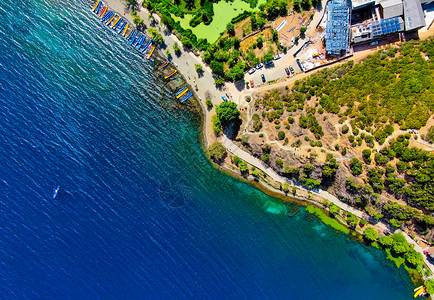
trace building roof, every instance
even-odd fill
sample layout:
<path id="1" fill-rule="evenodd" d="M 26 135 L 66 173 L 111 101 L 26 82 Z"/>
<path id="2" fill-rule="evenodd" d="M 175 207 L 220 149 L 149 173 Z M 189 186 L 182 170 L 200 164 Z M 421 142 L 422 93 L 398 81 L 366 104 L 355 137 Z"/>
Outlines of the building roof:
<path id="1" fill-rule="evenodd" d="M 375 0 L 352 0 L 351 2 L 352 10 L 358 9 L 366 6 L 371 4 L 375 4 Z"/>
<path id="2" fill-rule="evenodd" d="M 375 21 L 370 24 L 370 26 L 372 33 L 372 38 L 376 38 L 385 35 L 397 32 L 404 30 L 404 23 L 401 17 L 393 17 L 395 18 L 384 19 L 379 21 Z"/>
<path id="3" fill-rule="evenodd" d="M 403 4 L 402 0 L 387 0 L 380 3 L 383 9 L 383 19 L 387 19 L 404 15 L 403 14 Z"/>
<path id="4" fill-rule="evenodd" d="M 405 30 L 408 31 L 416 29 L 418 29 L 425 26 L 425 19 L 420 0 L 404 0 L 404 14 Z"/>
<path id="5" fill-rule="evenodd" d="M 328 3 L 328 11 L 326 31 L 325 37 L 326 41 L 326 53 L 330 55 L 340 55 L 344 51 L 348 51 L 349 47 L 349 39 L 350 11 L 346 0 L 333 0 Z"/>

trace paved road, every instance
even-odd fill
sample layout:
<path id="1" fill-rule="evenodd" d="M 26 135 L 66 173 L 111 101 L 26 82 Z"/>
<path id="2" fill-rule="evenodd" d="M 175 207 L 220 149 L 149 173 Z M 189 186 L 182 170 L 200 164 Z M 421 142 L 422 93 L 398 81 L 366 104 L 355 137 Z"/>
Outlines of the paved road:
<path id="1" fill-rule="evenodd" d="M 319 196 L 331 202 L 340 208 L 353 214 L 360 218 L 365 219 L 383 229 L 396 233 L 401 232 L 409 243 L 413 245 L 416 251 L 422 254 L 425 263 L 431 271 L 434 274 L 434 265 L 429 261 L 427 259 L 423 252 L 424 251 L 421 246 L 416 243 L 408 234 L 399 230 L 395 230 L 389 225 L 383 222 L 378 222 L 367 214 L 341 201 L 335 196 L 324 190 L 319 190 Z M 221 141 L 228 151 L 250 164 L 263 171 L 276 182 L 287 183 L 292 186 L 294 186 L 294 182 L 280 175 L 262 161 L 243 150 L 236 145 L 224 133 L 221 140 Z M 230 128 L 227 133 L 230 136 Z M 305 189 L 303 188 L 305 187 L 299 186 L 297 187 Z"/>

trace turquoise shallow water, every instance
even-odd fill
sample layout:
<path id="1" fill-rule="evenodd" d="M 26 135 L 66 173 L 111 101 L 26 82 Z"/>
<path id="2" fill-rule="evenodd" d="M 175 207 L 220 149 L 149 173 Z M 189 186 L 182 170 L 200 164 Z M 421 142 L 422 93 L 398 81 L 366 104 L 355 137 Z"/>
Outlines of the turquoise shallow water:
<path id="1" fill-rule="evenodd" d="M 121 38 L 101 24 L 89 10 L 90 4 L 84 1 L 52 1 L 33 0 L 24 2 L 1 1 L 0 16 L 4 23 L 0 28 L 0 135 L 1 139 L 0 178 L 0 293 L 5 299 L 20 298 L 61 299 L 178 298 L 354 299 L 410 299 L 413 287 L 406 272 L 393 267 L 382 252 L 352 241 L 316 220 L 311 221 L 303 210 L 293 218 L 286 216 L 284 205 L 250 186 L 222 174 L 209 164 L 201 149 L 198 116 L 178 109 L 174 104 L 169 90 L 151 74 L 151 66 Z M 62 186 L 56 199 L 50 199 L 55 185 Z"/>

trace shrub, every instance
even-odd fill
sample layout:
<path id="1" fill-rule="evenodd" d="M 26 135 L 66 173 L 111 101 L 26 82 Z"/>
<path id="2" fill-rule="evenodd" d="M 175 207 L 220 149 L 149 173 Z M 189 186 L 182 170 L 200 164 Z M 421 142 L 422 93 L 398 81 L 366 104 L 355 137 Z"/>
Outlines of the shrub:
<path id="1" fill-rule="evenodd" d="M 278 134 L 278 139 L 280 140 L 284 140 L 285 138 L 285 132 L 283 131 L 279 131 Z"/>
<path id="2" fill-rule="evenodd" d="M 210 109 L 213 107 L 213 104 L 211 100 L 209 99 L 207 99 L 206 102 L 205 102 L 209 110 Z"/>

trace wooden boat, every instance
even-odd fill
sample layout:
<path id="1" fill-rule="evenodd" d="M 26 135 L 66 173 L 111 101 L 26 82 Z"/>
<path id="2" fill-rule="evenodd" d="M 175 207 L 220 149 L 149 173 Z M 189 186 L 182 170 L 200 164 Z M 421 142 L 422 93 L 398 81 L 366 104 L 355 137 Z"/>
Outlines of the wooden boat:
<path id="1" fill-rule="evenodd" d="M 126 25 L 122 34 L 122 36 L 125 36 L 129 26 L 129 24 L 130 23 L 126 22 Z"/>
<path id="2" fill-rule="evenodd" d="M 188 91 L 190 90 L 188 88 L 182 91 L 182 92 L 177 95 L 176 96 L 177 100 L 178 99 L 182 96 Z"/>
<path id="3" fill-rule="evenodd" d="M 155 46 L 153 46 L 153 47 L 150 51 L 146 57 L 146 59 L 149 59 L 153 53 L 155 49 Z"/>
<path id="4" fill-rule="evenodd" d="M 178 70 L 174 70 L 173 72 L 165 76 L 164 79 L 167 79 L 174 75 L 177 71 Z"/>
<path id="5" fill-rule="evenodd" d="M 115 12 L 111 18 L 109 18 L 109 19 L 106 23 L 107 27 L 117 15 Z"/>
<path id="6" fill-rule="evenodd" d="M 165 67 L 169 64 L 169 61 L 167 61 L 159 67 L 159 69 L 163 69 Z"/>
<path id="7" fill-rule="evenodd" d="M 121 17 L 117 17 L 119 18 L 115 20 L 117 21 L 113 22 L 113 24 L 111 26 L 112 30 L 117 23 L 118 25 L 118 23 L 121 19 Z"/>
<path id="8" fill-rule="evenodd" d="M 97 8 L 101 1 L 102 0 L 98 0 L 95 5 L 92 9 L 93 12 L 95 12 L 96 8 Z"/>

